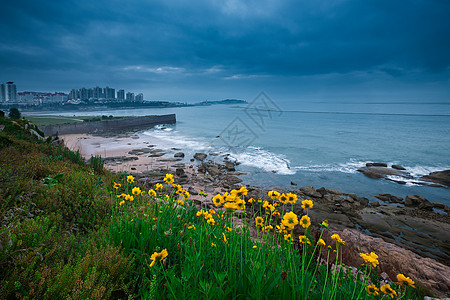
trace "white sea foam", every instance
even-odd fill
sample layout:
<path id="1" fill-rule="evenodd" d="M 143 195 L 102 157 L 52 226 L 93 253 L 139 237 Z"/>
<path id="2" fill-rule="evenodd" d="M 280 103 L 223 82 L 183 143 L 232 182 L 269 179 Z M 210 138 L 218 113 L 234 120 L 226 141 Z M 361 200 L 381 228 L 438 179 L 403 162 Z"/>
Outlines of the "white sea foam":
<path id="1" fill-rule="evenodd" d="M 295 169 L 304 171 L 317 172 L 339 172 L 353 174 L 351 173 L 356 173 L 359 168 L 363 167 L 366 163 L 371 161 L 361 161 L 353 159 L 352 159 L 348 162 L 344 163 L 322 164 L 316 164 L 301 166 L 296 166 Z"/>
<path id="2" fill-rule="evenodd" d="M 172 128 L 158 125 L 151 130 L 145 131 L 141 133 L 144 137 L 151 138 L 151 143 L 156 143 L 159 148 L 166 148 L 168 149 L 173 147 L 178 148 L 185 150 L 200 151 L 204 151 L 211 150 L 211 147 L 207 141 L 200 139 L 185 136 L 181 134 Z"/>
<path id="3" fill-rule="evenodd" d="M 242 165 L 254 167 L 262 169 L 268 172 L 273 172 L 282 175 L 292 175 L 296 173 L 296 171 L 290 168 L 290 162 L 285 156 L 280 154 L 276 154 L 258 147 L 254 147 L 250 146 L 241 152 L 231 154 L 231 159 L 234 159 L 240 162 Z"/>

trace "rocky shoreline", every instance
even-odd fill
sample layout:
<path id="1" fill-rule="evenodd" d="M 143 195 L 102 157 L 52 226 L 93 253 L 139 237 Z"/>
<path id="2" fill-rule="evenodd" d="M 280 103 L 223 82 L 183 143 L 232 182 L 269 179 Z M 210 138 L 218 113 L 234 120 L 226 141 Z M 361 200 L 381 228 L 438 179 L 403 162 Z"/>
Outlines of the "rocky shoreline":
<path id="1" fill-rule="evenodd" d="M 383 253 L 380 262 L 380 274 L 394 279 L 396 271 L 414 275 L 418 282 L 431 289 L 436 295 L 445 296 L 450 292 L 450 208 L 442 203 L 432 203 L 419 195 L 409 195 L 403 198 L 388 194 L 377 194 L 378 201 L 371 201 L 366 198 L 323 187 L 315 188 L 311 186 L 297 187 L 292 183 L 292 189 L 275 189 L 281 192 L 291 192 L 297 194 L 300 199 L 312 199 L 315 207 L 310 212 L 312 224 L 320 224 L 323 220 L 328 219 L 332 231 L 356 240 L 348 240 L 349 244 L 365 245 L 367 252 Z M 190 159 L 182 152 L 177 152 L 166 158 L 165 152 L 150 145 L 137 149 L 132 141 L 127 148 L 116 155 L 104 157 L 105 167 L 114 171 L 125 171 L 132 174 L 143 185 L 151 186 L 157 183 L 162 183 L 166 173 L 172 173 L 176 183 L 180 184 L 188 191 L 195 202 L 213 209 L 212 197 L 219 193 L 223 193 L 234 188 L 240 188 L 243 182 L 239 175 L 243 175 L 238 169 L 239 162 L 231 161 L 226 155 L 221 162 L 215 153 L 197 153 Z M 357 266 L 360 262 L 357 254 L 362 250 L 350 249 L 344 253 L 344 264 Z M 267 189 L 247 185 L 250 198 L 267 198 Z M 292 209 L 298 216 L 304 214 L 299 201 Z M 201 199 L 198 193 L 201 188 L 208 192 L 208 197 Z M 381 168 L 389 168 L 386 166 L 365 166 L 372 172 Z M 253 210 L 247 209 L 247 217 L 251 223 Z M 408 258 L 414 258 L 414 261 L 400 262 Z M 182 149 L 171 149 L 176 152 Z M 253 206 L 261 205 L 254 202 Z M 426 269 L 424 264 L 426 259 Z"/>

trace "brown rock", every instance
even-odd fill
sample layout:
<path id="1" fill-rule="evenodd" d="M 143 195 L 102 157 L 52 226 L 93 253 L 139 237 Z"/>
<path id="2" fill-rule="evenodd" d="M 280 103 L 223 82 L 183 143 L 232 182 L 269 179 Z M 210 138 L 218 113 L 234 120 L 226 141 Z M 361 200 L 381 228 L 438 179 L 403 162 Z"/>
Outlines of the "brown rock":
<path id="1" fill-rule="evenodd" d="M 206 160 L 207 154 L 203 153 L 195 153 L 194 156 L 194 158 L 200 161 L 203 161 L 205 158 Z"/>
<path id="2" fill-rule="evenodd" d="M 346 229 L 338 234 L 346 243 L 343 249 L 343 264 L 358 267 L 363 261 L 359 254 L 360 252 L 365 253 L 373 252 L 378 255 L 379 264 L 379 272 L 385 272 L 392 281 L 396 281 L 396 276 L 400 273 L 411 278 L 417 283 L 430 289 L 436 295 L 440 297 L 446 297 L 450 292 L 450 267 L 444 265 L 430 258 L 424 258 L 410 251 L 393 244 L 385 242 L 380 238 L 376 238 L 368 236 L 354 229 Z"/>
<path id="3" fill-rule="evenodd" d="M 378 196 L 374 196 L 377 198 L 383 201 L 393 203 L 402 203 L 404 198 L 396 196 L 389 194 L 379 194 Z"/>
<path id="4" fill-rule="evenodd" d="M 407 170 L 405 168 L 399 165 L 395 165 L 395 164 L 391 166 L 393 168 L 399 170 Z"/>
<path id="5" fill-rule="evenodd" d="M 311 186 L 308 186 L 300 188 L 300 191 L 307 196 L 318 198 L 321 198 L 322 196 L 322 194 L 318 192 L 314 189 L 315 188 Z"/>
<path id="6" fill-rule="evenodd" d="M 443 170 L 445 171 L 433 172 L 428 175 L 422 177 L 422 179 L 428 180 L 434 182 L 448 186 L 450 186 L 450 170 Z"/>
<path id="7" fill-rule="evenodd" d="M 366 163 L 366 167 L 387 167 L 387 164 L 386 163 L 382 163 L 376 162 L 374 163 Z"/>

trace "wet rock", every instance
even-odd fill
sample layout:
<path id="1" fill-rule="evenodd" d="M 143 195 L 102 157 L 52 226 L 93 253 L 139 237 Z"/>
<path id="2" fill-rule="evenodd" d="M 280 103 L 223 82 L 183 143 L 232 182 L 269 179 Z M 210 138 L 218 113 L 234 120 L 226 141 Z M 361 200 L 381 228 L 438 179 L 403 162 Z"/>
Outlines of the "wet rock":
<path id="1" fill-rule="evenodd" d="M 222 182 L 226 185 L 231 186 L 235 184 L 241 183 L 243 180 L 235 176 L 230 175 L 226 175 L 221 178 Z"/>
<path id="2" fill-rule="evenodd" d="M 375 167 L 365 167 L 358 169 L 358 171 L 369 177 L 375 176 L 373 177 L 381 178 L 385 177 L 389 175 L 402 177 L 407 178 L 412 178 L 408 173 L 403 171 L 397 170 L 391 168 L 383 167 L 379 167 L 373 166 Z"/>
<path id="3" fill-rule="evenodd" d="M 385 163 L 376 162 L 374 163 L 366 163 L 366 167 L 387 167 L 387 164 Z"/>
<path id="4" fill-rule="evenodd" d="M 187 177 L 183 168 L 177 168 L 175 174 L 177 175 L 175 176 L 182 177 Z"/>
<path id="5" fill-rule="evenodd" d="M 194 156 L 194 158 L 200 161 L 203 161 L 205 158 L 206 160 L 207 154 L 203 153 L 195 153 Z"/>
<path id="6" fill-rule="evenodd" d="M 402 170 L 407 170 L 405 168 L 400 165 L 397 165 L 395 164 L 391 166 L 393 169 Z"/>
<path id="7" fill-rule="evenodd" d="M 323 197 L 328 203 L 332 204 L 341 203 L 344 199 L 344 198 L 338 195 L 332 194 L 328 194 Z"/>
<path id="8" fill-rule="evenodd" d="M 194 195 L 198 195 L 198 191 L 196 190 L 191 186 L 189 186 L 188 190 L 189 194 Z"/>
<path id="9" fill-rule="evenodd" d="M 293 186 L 297 186 L 298 185 L 294 182 L 292 180 L 290 184 Z"/>
<path id="10" fill-rule="evenodd" d="M 220 175 L 222 172 L 219 167 L 218 165 L 214 164 L 206 164 L 205 167 L 207 171 L 210 175 L 215 176 Z"/>
<path id="11" fill-rule="evenodd" d="M 332 189 L 327 189 L 329 188 L 325 189 L 327 193 L 338 195 L 346 195 L 346 194 L 338 190 Z"/>
<path id="12" fill-rule="evenodd" d="M 363 262 L 358 253 L 368 253 L 373 252 L 378 255 L 379 264 L 379 272 L 385 272 L 392 281 L 396 281 L 396 275 L 401 273 L 411 278 L 417 283 L 430 289 L 436 295 L 440 297 L 444 297 L 450 293 L 450 267 L 442 264 L 431 258 L 424 258 L 409 250 L 400 247 L 394 244 L 384 241 L 380 238 L 375 238 L 364 234 L 354 229 L 346 229 L 339 233 L 340 237 L 347 242 L 343 250 L 343 263 L 352 266 L 358 266 Z M 331 242 L 331 238 L 327 236 L 325 240 Z M 325 258 L 327 253 L 322 253 Z"/>
<path id="13" fill-rule="evenodd" d="M 236 171 L 235 166 L 235 164 L 233 162 L 229 161 L 224 161 L 225 166 L 227 171 L 231 172 Z"/>
<path id="14" fill-rule="evenodd" d="M 380 194 L 376 196 L 375 197 L 383 201 L 393 203 L 403 203 L 403 198 L 401 197 L 396 196 L 389 194 Z"/>
<path id="15" fill-rule="evenodd" d="M 206 166 L 203 164 L 202 164 L 198 166 L 198 172 L 201 173 L 205 174 L 206 172 Z"/>
<path id="16" fill-rule="evenodd" d="M 408 207 L 418 207 L 419 209 L 428 210 L 432 210 L 433 206 L 430 201 L 429 201 L 425 198 L 418 195 L 414 195 L 414 196 L 411 195 L 407 195 L 405 199 L 405 206 Z"/>
<path id="17" fill-rule="evenodd" d="M 181 158 L 185 157 L 185 154 L 182 152 L 177 152 L 179 153 L 175 153 L 174 156 L 175 157 L 181 157 Z"/>
<path id="18" fill-rule="evenodd" d="M 379 207 L 380 205 L 379 201 L 373 201 L 370 203 L 372 207 Z"/>
<path id="19" fill-rule="evenodd" d="M 445 207 L 445 205 L 441 203 L 435 202 L 432 203 L 433 207 L 433 208 L 440 209 L 444 209 Z"/>
<path id="20" fill-rule="evenodd" d="M 318 192 L 314 189 L 315 188 L 311 186 L 308 186 L 300 188 L 300 191 L 307 196 L 318 198 L 321 198 L 322 196 L 322 194 Z"/>
<path id="21" fill-rule="evenodd" d="M 428 175 L 422 177 L 421 179 L 437 183 L 442 184 L 448 186 L 450 186 L 450 170 L 445 170 L 443 171 L 433 172 Z"/>

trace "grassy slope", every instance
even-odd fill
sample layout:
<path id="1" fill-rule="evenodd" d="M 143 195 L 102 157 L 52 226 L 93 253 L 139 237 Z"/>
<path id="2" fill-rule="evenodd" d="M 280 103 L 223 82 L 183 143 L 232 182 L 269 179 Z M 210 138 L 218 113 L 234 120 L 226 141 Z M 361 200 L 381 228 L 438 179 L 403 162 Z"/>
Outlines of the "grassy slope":
<path id="1" fill-rule="evenodd" d="M 76 116 L 70 117 L 70 116 L 36 115 L 25 115 L 25 118 L 38 126 L 49 125 L 57 125 L 66 124 L 81 123 L 87 121 L 97 121 L 101 120 L 101 117 L 95 116 Z M 115 117 L 111 118 L 108 118 L 108 120 L 115 120 L 125 118 L 123 117 Z"/>
<path id="2" fill-rule="evenodd" d="M 5 128 L 0 135 L 0 299 L 24 298 L 51 299 L 65 298 L 69 294 L 76 298 L 105 298 L 123 297 L 131 292 L 130 279 L 132 260 L 100 238 L 107 224 L 111 208 L 109 189 L 113 174 L 97 175 L 86 165 L 81 157 L 65 149 L 37 140 L 22 129 L 28 121 L 0 119 Z M 60 179 L 51 180 L 55 176 Z"/>

